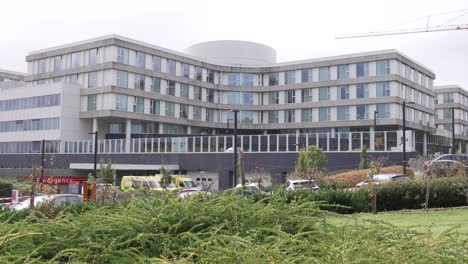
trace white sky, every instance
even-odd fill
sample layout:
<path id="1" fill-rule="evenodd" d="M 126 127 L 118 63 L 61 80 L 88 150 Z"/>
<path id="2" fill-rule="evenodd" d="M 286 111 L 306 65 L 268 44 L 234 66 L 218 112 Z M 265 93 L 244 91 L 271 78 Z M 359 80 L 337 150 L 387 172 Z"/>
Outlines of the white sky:
<path id="1" fill-rule="evenodd" d="M 337 40 L 333 37 L 343 34 L 359 33 L 380 30 L 432 14 L 437 14 L 464 9 L 468 12 L 468 0 L 423 0 L 419 1 L 401 0 L 385 1 L 371 0 L 281 1 L 241 0 L 229 1 L 215 0 L 211 1 L 197 0 L 188 1 L 174 0 L 161 1 L 153 0 L 112 1 L 86 0 L 75 1 L 33 0 L 11 0 L 3 2 L 0 8 L 0 68 L 17 71 L 26 71 L 27 66 L 24 60 L 28 52 L 109 34 L 118 34 L 181 52 L 188 46 L 200 42 L 225 39 L 237 39 L 264 43 L 276 49 L 279 62 L 394 48 L 399 50 L 433 70 L 437 77 L 435 85 L 459 84 L 468 90 L 468 30 L 353 39 Z M 430 25 L 435 26 L 463 14 L 463 12 L 432 16 Z M 423 19 L 414 22 L 389 29 L 402 29 L 426 26 L 427 21 Z M 448 24 L 468 24 L 468 13 L 466 15 Z"/>

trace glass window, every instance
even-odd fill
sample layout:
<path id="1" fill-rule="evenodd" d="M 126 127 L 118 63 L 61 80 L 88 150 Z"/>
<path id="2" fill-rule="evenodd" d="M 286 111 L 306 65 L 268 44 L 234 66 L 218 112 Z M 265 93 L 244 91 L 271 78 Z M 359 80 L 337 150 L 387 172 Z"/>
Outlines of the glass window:
<path id="1" fill-rule="evenodd" d="M 301 72 L 301 79 L 302 83 L 311 82 L 313 81 L 312 69 L 302 69 Z"/>
<path id="2" fill-rule="evenodd" d="M 123 64 L 129 64 L 129 50 L 126 48 L 118 47 L 117 62 Z"/>
<path id="3" fill-rule="evenodd" d="M 142 97 L 134 97 L 134 101 L 133 112 L 142 113 L 144 113 L 144 98 Z"/>
<path id="4" fill-rule="evenodd" d="M 189 85 L 187 84 L 181 83 L 180 86 L 180 96 L 185 98 L 189 98 Z"/>
<path id="5" fill-rule="evenodd" d="M 313 95 L 312 90 L 313 92 L 312 88 L 304 88 L 306 89 L 302 89 L 301 92 L 302 102 L 312 102 L 313 100 Z"/>
<path id="6" fill-rule="evenodd" d="M 268 77 L 269 82 L 269 86 L 275 86 L 279 84 L 278 75 L 277 71 L 276 73 L 269 73 L 269 79 Z"/>
<path id="7" fill-rule="evenodd" d="M 136 54 L 136 66 L 140 68 L 146 68 L 146 54 L 142 52 L 137 51 Z"/>
<path id="8" fill-rule="evenodd" d="M 175 81 L 170 81 L 170 80 L 166 83 L 168 83 L 166 91 L 167 96 L 168 95 L 175 96 Z"/>
<path id="9" fill-rule="evenodd" d="M 201 111 L 202 113 L 202 109 L 201 107 L 193 106 L 193 120 L 200 121 L 201 121 L 201 115 L 202 117 Z"/>
<path id="10" fill-rule="evenodd" d="M 158 56 L 153 56 L 153 60 L 152 63 L 153 67 L 153 71 L 157 72 L 161 72 L 161 58 Z"/>
<path id="11" fill-rule="evenodd" d="M 128 73 L 124 71 L 117 71 L 117 86 L 119 87 L 128 88 Z"/>
<path id="12" fill-rule="evenodd" d="M 359 120 L 364 120 L 369 119 L 368 105 L 357 105 L 356 108 L 356 119 Z"/>
<path id="13" fill-rule="evenodd" d="M 96 109 L 96 100 L 97 96 L 95 95 L 88 95 L 87 106 L 87 110 L 90 111 L 95 111 Z"/>
<path id="14" fill-rule="evenodd" d="M 293 90 L 289 90 L 285 91 L 286 94 L 285 99 L 285 103 L 295 103 L 295 92 L 297 91 Z"/>
<path id="15" fill-rule="evenodd" d="M 180 104 L 179 115 L 180 118 L 188 118 L 188 105 L 184 104 Z"/>
<path id="16" fill-rule="evenodd" d="M 227 92 L 227 103 L 233 105 L 240 105 L 240 92 Z"/>
<path id="17" fill-rule="evenodd" d="M 134 75 L 135 78 L 134 83 L 134 89 L 141 90 L 145 90 L 145 76 L 143 75 Z"/>
<path id="18" fill-rule="evenodd" d="M 330 121 L 330 111 L 329 107 L 320 107 L 319 110 L 319 121 Z"/>
<path id="19" fill-rule="evenodd" d="M 202 98 L 202 95 L 201 88 L 197 86 L 194 86 L 194 100 L 200 100 L 201 102 Z"/>
<path id="20" fill-rule="evenodd" d="M 320 88 L 319 89 L 319 101 L 325 101 L 330 100 L 330 96 L 329 87 L 322 87 Z"/>
<path id="21" fill-rule="evenodd" d="M 268 95 L 268 103 L 271 104 L 279 104 L 279 92 L 277 91 L 273 91 L 275 92 L 269 92 Z"/>
<path id="22" fill-rule="evenodd" d="M 214 83 L 215 77 L 215 72 L 213 70 L 209 70 L 208 68 L 207 72 L 208 78 L 208 82 L 210 83 Z"/>
<path id="23" fill-rule="evenodd" d="M 356 98 L 365 98 L 369 97 L 369 94 L 367 84 L 356 84 Z"/>
<path id="24" fill-rule="evenodd" d="M 195 67 L 196 80 L 203 81 L 203 68 L 199 67 Z"/>
<path id="25" fill-rule="evenodd" d="M 89 72 L 88 75 L 88 88 L 93 88 L 97 87 L 97 72 L 95 71 L 93 72 Z"/>
<path id="26" fill-rule="evenodd" d="M 326 81 L 330 80 L 330 68 L 328 67 L 320 67 L 319 70 L 319 81 Z"/>
<path id="27" fill-rule="evenodd" d="M 295 82 L 295 71 L 286 71 L 285 74 L 285 84 L 294 84 Z"/>
<path id="28" fill-rule="evenodd" d="M 217 114 L 217 110 L 213 109 L 211 109 L 207 108 L 206 111 L 206 121 L 211 122 L 216 122 L 215 117 Z"/>
<path id="29" fill-rule="evenodd" d="M 250 111 L 240 111 L 240 122 L 243 124 L 253 124 L 253 120 L 254 112 Z"/>
<path id="30" fill-rule="evenodd" d="M 250 87 L 253 86 L 253 75 L 249 73 L 242 73 L 242 86 Z"/>
<path id="31" fill-rule="evenodd" d="M 455 102 L 454 101 L 453 97 L 454 99 L 453 93 L 444 93 L 443 96 L 443 100 L 444 104 L 451 103 Z"/>
<path id="32" fill-rule="evenodd" d="M 77 52 L 78 53 L 72 53 L 71 55 L 70 68 L 77 68 L 81 66 L 80 57 L 81 53 Z"/>
<path id="33" fill-rule="evenodd" d="M 240 73 L 228 73 L 228 85 L 231 86 L 240 86 Z"/>
<path id="34" fill-rule="evenodd" d="M 172 60 L 169 60 L 168 58 L 167 63 L 167 71 L 169 74 L 176 75 L 176 61 Z"/>
<path id="35" fill-rule="evenodd" d="M 338 89 L 338 95 L 339 99 L 349 99 L 349 86 L 340 86 L 336 89 Z"/>
<path id="36" fill-rule="evenodd" d="M 278 123 L 278 111 L 268 111 L 268 122 L 269 124 Z"/>
<path id="37" fill-rule="evenodd" d="M 207 87 L 206 92 L 207 90 L 206 100 L 207 102 L 214 103 L 215 93 L 216 92 L 212 89 L 208 89 Z"/>
<path id="38" fill-rule="evenodd" d="M 294 123 L 295 121 L 295 110 L 293 109 L 287 109 L 289 110 L 284 110 L 285 117 L 284 118 L 284 122 L 287 123 Z"/>
<path id="39" fill-rule="evenodd" d="M 89 52 L 89 64 L 92 65 L 97 64 L 98 54 L 98 49 L 90 49 Z"/>
<path id="40" fill-rule="evenodd" d="M 62 56 L 57 56 L 55 57 L 54 58 L 54 71 L 56 72 L 62 70 L 63 67 Z"/>
<path id="41" fill-rule="evenodd" d="M 117 94 L 115 94 L 116 101 L 116 105 L 115 109 L 121 111 L 127 111 L 128 98 L 127 95 Z"/>
<path id="42" fill-rule="evenodd" d="M 382 76 L 390 74 L 390 69 L 389 60 L 381 60 L 376 62 L 376 75 L 378 76 Z"/>
<path id="43" fill-rule="evenodd" d="M 368 64 L 369 63 L 357 63 L 356 66 L 356 77 L 367 77 L 369 75 Z"/>
<path id="44" fill-rule="evenodd" d="M 112 122 L 114 123 L 109 123 L 109 133 L 114 134 L 126 133 L 124 128 L 125 124 L 124 123 L 116 122 L 117 123 Z"/>
<path id="45" fill-rule="evenodd" d="M 344 80 L 349 79 L 349 70 L 348 65 L 338 65 L 338 80 Z"/>
<path id="46" fill-rule="evenodd" d="M 253 93 L 249 92 L 242 92 L 242 105 L 253 105 Z"/>
<path id="47" fill-rule="evenodd" d="M 38 74 L 45 73 L 47 69 L 46 68 L 46 59 L 40 59 L 42 60 L 38 60 L 38 70 L 37 72 Z"/>
<path id="48" fill-rule="evenodd" d="M 376 96 L 379 97 L 386 96 L 390 96 L 389 82 L 379 82 L 377 83 L 376 84 Z"/>
<path id="49" fill-rule="evenodd" d="M 312 109 L 308 108 L 310 109 L 302 109 L 301 114 L 301 121 L 304 122 L 312 122 L 313 120 L 313 116 L 312 111 L 313 113 Z"/>
<path id="50" fill-rule="evenodd" d="M 377 104 L 377 109 L 378 113 L 377 118 L 379 119 L 390 118 L 390 104 Z"/>
<path id="51" fill-rule="evenodd" d="M 175 104 L 171 102 L 166 102 L 165 113 L 166 116 L 169 117 L 175 117 Z"/>
<path id="52" fill-rule="evenodd" d="M 160 102 L 161 101 L 157 100 L 152 99 L 151 101 L 150 99 L 150 114 L 159 116 L 160 114 Z"/>
<path id="53" fill-rule="evenodd" d="M 187 64 L 186 63 L 182 63 L 182 76 L 186 78 L 190 78 L 190 66 Z"/>
<path id="54" fill-rule="evenodd" d="M 160 93 L 161 89 L 161 79 L 155 77 L 154 76 L 152 80 L 151 91 L 156 93 Z"/>
<path id="55" fill-rule="evenodd" d="M 338 106 L 337 109 L 337 120 L 349 120 L 349 107 L 347 106 Z"/>

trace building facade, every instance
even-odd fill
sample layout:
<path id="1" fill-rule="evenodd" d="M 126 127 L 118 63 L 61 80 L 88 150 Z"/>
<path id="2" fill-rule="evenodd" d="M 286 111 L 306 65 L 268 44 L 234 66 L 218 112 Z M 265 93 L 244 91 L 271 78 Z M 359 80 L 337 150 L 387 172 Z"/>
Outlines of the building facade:
<path id="1" fill-rule="evenodd" d="M 90 154 L 94 150 L 90 132 L 99 131 L 99 154 L 136 153 L 224 153 L 232 148 L 234 120 L 234 110 L 238 111 L 238 129 L 242 149 L 247 153 L 294 153 L 304 146 L 317 145 L 327 152 L 341 152 L 358 153 L 364 145 L 372 152 L 402 152 L 402 125 L 405 118 L 406 126 L 407 152 L 427 153 L 432 145 L 448 145 L 447 136 L 437 134 L 435 117 L 439 107 L 433 104 L 439 90 L 433 87 L 435 75 L 431 70 L 396 50 L 385 50 L 299 61 L 276 63 L 276 50 L 261 44 L 242 41 L 214 41 L 193 45 L 182 53 L 116 35 L 111 35 L 33 52 L 26 57 L 29 73 L 7 78 L 19 81 L 14 84 L 0 83 L 0 153 L 37 153 L 40 140 L 47 140 L 47 153 L 64 154 Z M 85 169 L 90 165 L 70 164 L 68 168 Z M 407 102 L 406 115 L 403 119 L 403 102 Z M 460 122 L 460 131 L 466 131 Z M 156 166 L 148 170 L 161 168 Z"/>

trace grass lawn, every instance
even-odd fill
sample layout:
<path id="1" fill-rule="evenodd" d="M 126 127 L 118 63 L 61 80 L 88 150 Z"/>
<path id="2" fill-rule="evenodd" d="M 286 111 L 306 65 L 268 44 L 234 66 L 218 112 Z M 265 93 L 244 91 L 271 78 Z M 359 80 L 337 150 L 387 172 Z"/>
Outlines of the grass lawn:
<path id="1" fill-rule="evenodd" d="M 368 220 L 377 220 L 387 222 L 393 225 L 418 231 L 422 231 L 424 232 L 429 230 L 436 235 L 441 233 L 451 228 L 457 227 L 456 231 L 468 234 L 468 208 L 466 209 L 454 209 L 438 211 L 431 211 L 427 212 L 423 211 L 415 211 L 385 212 L 374 215 L 369 213 L 348 215 L 339 215 L 329 218 L 329 223 L 339 225 L 347 224 L 352 225 L 356 223 L 364 223 Z"/>

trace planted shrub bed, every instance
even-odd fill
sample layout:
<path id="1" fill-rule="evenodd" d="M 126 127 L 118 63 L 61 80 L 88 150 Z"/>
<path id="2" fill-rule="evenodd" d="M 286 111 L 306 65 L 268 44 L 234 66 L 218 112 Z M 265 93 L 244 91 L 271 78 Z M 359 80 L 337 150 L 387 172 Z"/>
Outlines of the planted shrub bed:
<path id="1" fill-rule="evenodd" d="M 376 222 L 364 225 L 359 224 L 336 226 L 327 223 L 327 213 L 319 209 L 319 204 L 308 199 L 312 197 L 343 203 L 346 194 L 331 191 L 314 194 L 298 193 L 295 197 L 292 193 L 278 192 L 270 196 L 244 197 L 225 192 L 207 196 L 195 196 L 188 199 L 177 199 L 171 196 L 152 196 L 131 198 L 126 202 L 103 206 L 91 203 L 62 208 L 52 216 L 48 215 L 50 208 L 40 208 L 35 211 L 14 212 L 10 211 L 0 212 L 0 263 L 153 263 L 170 262 L 185 263 L 189 262 L 208 263 L 412 263 L 463 263 L 468 261 L 468 239 L 463 235 L 452 231 L 433 238 L 430 233 L 419 233 L 398 228 L 388 224 Z M 358 193 L 354 199 L 361 200 L 363 193 Z"/>

